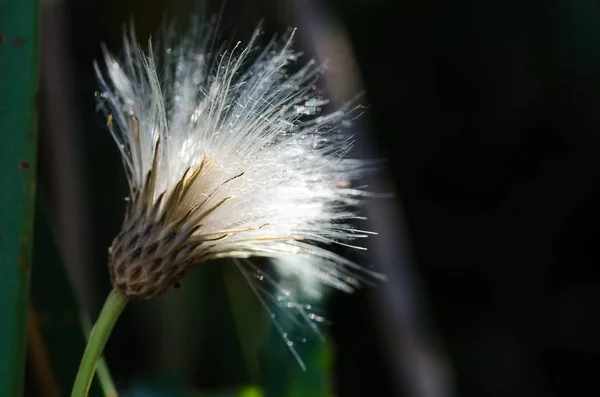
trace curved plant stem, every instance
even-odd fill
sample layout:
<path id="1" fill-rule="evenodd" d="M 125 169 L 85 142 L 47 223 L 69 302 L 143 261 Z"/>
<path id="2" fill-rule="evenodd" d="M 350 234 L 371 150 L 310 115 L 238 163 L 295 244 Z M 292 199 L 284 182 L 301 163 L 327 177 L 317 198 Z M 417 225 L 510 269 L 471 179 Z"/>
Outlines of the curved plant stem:
<path id="1" fill-rule="evenodd" d="M 86 397 L 88 393 L 95 371 L 107 341 L 118 318 L 128 301 L 126 297 L 116 290 L 112 290 L 107 299 L 96 322 L 90 334 L 72 390 L 71 397 Z"/>
<path id="2" fill-rule="evenodd" d="M 110 372 L 104 358 L 100 357 L 96 371 L 96 375 L 101 389 L 104 397 L 118 397 L 117 390 L 111 377 Z M 81 316 L 81 321 L 85 332 L 87 336 L 86 343 L 89 339 L 89 336 L 92 328 L 92 324 L 88 316 Z"/>

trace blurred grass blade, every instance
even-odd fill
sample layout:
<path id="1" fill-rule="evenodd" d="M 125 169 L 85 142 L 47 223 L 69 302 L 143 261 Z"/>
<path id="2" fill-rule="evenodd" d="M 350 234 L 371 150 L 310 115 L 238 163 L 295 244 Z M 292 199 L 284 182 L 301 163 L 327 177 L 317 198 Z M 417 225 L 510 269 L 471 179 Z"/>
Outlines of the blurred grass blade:
<path id="1" fill-rule="evenodd" d="M 332 360 L 331 348 L 328 342 L 313 338 L 308 340 L 303 347 L 301 355 L 306 365 L 306 372 L 301 368 L 291 355 L 277 332 L 272 332 L 267 350 L 265 380 L 265 396 L 301 397 L 305 396 L 318 397 L 333 397 Z"/>
<path id="2" fill-rule="evenodd" d="M 224 283 L 228 297 L 229 302 L 242 355 L 249 378 L 250 384 L 257 384 L 260 379 L 260 367 L 259 360 L 260 354 L 266 343 L 269 325 L 266 312 L 259 302 L 256 296 L 242 275 L 237 268 L 230 264 L 227 266 L 223 266 L 223 271 Z M 254 389 L 250 388 L 248 393 Z"/>
<path id="3" fill-rule="evenodd" d="M 36 115 L 36 96 L 38 85 L 38 0 L 0 0 L 0 319 L 0 396 L 22 396 L 23 382 L 30 270 L 33 218 L 33 206 L 35 197 Z"/>
<path id="4" fill-rule="evenodd" d="M 293 368 L 293 375 L 289 392 L 286 396 L 293 397 L 313 396 L 316 397 L 333 397 L 332 351 L 329 342 L 322 342 L 318 340 L 314 340 L 309 343 L 306 364 L 307 362 L 307 371 L 303 372 L 300 368 Z"/>
<path id="5" fill-rule="evenodd" d="M 42 200 L 38 199 L 35 221 L 35 239 L 36 243 L 33 256 L 33 275 L 31 283 L 31 309 L 29 332 L 38 342 L 30 344 L 30 357 L 38 385 L 45 390 L 54 387 L 60 391 L 60 395 L 68 395 L 73 383 L 91 326 L 89 319 L 81 311 L 76 299 L 60 254 L 54 240 L 47 217 L 41 207 Z M 116 396 L 116 390 L 104 361 L 102 359 L 97 370 L 97 375 L 90 390 L 90 396 Z"/>
<path id="6" fill-rule="evenodd" d="M 269 397 L 274 396 L 297 397 L 309 396 L 314 397 L 333 397 L 333 387 L 332 352 L 330 343 L 327 339 L 321 340 L 311 333 L 307 326 L 304 332 L 297 335 L 304 338 L 302 342 L 296 343 L 296 347 L 306 367 L 306 372 L 294 358 L 280 334 L 273 328 L 267 343 L 265 361 L 265 395 Z M 310 297 L 301 295 L 303 305 L 308 303 L 313 307 L 318 307 L 323 303 L 318 299 L 311 299 Z M 286 316 L 280 316 L 280 322 L 285 329 L 293 330 L 294 326 Z M 326 334 L 327 328 L 320 329 Z M 273 303 L 273 310 L 277 309 Z"/>

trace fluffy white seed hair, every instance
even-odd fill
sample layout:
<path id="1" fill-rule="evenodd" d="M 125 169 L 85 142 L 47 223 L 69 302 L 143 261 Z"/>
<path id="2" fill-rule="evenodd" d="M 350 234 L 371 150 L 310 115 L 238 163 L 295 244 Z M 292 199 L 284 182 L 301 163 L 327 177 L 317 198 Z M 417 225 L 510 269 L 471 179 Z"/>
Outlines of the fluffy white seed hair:
<path id="1" fill-rule="evenodd" d="M 250 283 L 262 271 L 244 259 L 255 256 L 272 258 L 285 277 L 295 273 L 300 281 L 328 285 L 351 293 L 365 278 L 381 277 L 328 250 L 327 246 L 333 243 L 347 245 L 349 241 L 369 234 L 352 228 L 348 222 L 359 217 L 355 211 L 363 193 L 351 185 L 362 174 L 367 162 L 343 158 L 352 146 L 343 124 L 356 115 L 356 108 L 347 108 L 325 115 L 318 114 L 325 102 L 313 85 L 324 69 L 313 60 L 302 66 L 296 65 L 299 55 L 290 48 L 293 31 L 281 40 L 274 39 L 261 49 L 257 49 L 258 29 L 244 47 L 239 43 L 229 50 L 210 52 L 211 28 L 196 24 L 189 35 L 172 44 L 173 33 L 164 34 L 159 45 L 144 52 L 137 44 L 134 34 L 125 35 L 122 62 L 105 50 L 106 71 L 95 65 L 101 87 L 100 104 L 108 114 L 108 125 L 121 153 L 130 188 L 129 206 L 123 228 L 111 247 L 109 264 L 113 286 L 131 298 L 149 298 L 160 294 L 176 282 L 191 265 L 217 258 L 234 258 Z"/>

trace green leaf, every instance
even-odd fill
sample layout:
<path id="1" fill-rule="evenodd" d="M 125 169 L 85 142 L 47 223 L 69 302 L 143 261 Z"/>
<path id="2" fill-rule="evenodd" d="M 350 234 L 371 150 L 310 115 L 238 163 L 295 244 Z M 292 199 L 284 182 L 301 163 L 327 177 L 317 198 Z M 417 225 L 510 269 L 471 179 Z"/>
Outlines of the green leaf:
<path id="1" fill-rule="evenodd" d="M 36 122 L 36 97 L 38 86 L 38 0 L 0 0 L 0 319 L 0 396 L 22 396 L 23 384 L 30 269 L 30 261 L 33 226 L 33 207 L 35 196 L 36 142 L 37 135 Z"/>

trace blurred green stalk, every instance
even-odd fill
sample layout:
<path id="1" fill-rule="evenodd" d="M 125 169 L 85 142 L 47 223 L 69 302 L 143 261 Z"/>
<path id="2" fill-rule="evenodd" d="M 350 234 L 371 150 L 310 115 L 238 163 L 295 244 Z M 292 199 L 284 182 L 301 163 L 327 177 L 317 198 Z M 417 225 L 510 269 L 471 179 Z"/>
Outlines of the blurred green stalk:
<path id="1" fill-rule="evenodd" d="M 0 0 L 0 319 L 0 396 L 22 396 L 23 384 L 29 287 L 35 189 L 37 122 L 36 98 L 38 87 L 38 0 Z"/>

